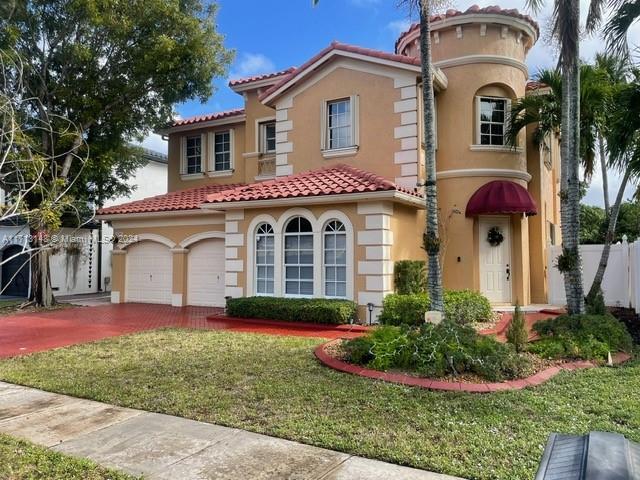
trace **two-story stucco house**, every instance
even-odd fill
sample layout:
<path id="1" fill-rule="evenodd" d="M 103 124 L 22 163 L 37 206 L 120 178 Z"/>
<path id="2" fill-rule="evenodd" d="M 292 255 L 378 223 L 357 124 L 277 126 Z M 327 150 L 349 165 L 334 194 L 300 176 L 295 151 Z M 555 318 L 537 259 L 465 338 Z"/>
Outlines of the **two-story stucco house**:
<path id="1" fill-rule="evenodd" d="M 396 260 L 426 258 L 421 245 L 426 211 L 421 186 L 424 176 L 419 45 L 419 29 L 415 25 L 398 38 L 394 54 L 334 42 L 304 64 L 282 72 L 231 81 L 229 86 L 244 98 L 244 108 L 179 120 L 163 132 L 169 143 L 168 194 L 104 209 L 101 214 L 123 238 L 113 257 L 112 301 L 223 306 L 226 297 L 261 295 L 355 299 L 362 311 L 369 302 L 379 308 L 385 295 L 393 291 L 393 265 Z M 464 12 L 450 11 L 433 19 L 434 84 L 437 113 L 437 173 L 443 244 L 443 271 L 445 288 L 481 290 L 495 304 L 546 302 L 545 272 L 546 247 L 558 234 L 558 158 L 555 138 L 540 148 L 531 141 L 531 132 L 522 132 L 518 148 L 506 147 L 503 133 L 511 100 L 526 95 L 528 74 L 524 59 L 539 35 L 537 23 L 514 10 L 473 7 Z"/>

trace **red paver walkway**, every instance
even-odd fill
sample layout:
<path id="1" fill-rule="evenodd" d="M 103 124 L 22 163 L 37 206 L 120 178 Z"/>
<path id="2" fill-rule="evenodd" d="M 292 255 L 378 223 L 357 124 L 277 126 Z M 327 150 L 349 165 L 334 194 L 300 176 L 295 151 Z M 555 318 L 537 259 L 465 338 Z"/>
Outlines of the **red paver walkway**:
<path id="1" fill-rule="evenodd" d="M 345 338 L 357 336 L 362 333 L 324 325 L 311 326 L 305 325 L 271 325 L 265 322 L 227 318 L 222 316 L 216 316 L 207 321 L 207 316 L 221 315 L 221 309 L 206 307 L 173 307 L 165 305 L 139 304 L 129 304 L 112 304 L 90 307 L 68 308 L 54 311 L 23 313 L 0 317 L 0 357 L 8 357 L 93 341 L 109 337 L 166 327 L 205 329 L 221 329 L 234 331 L 281 335 L 330 338 Z"/>

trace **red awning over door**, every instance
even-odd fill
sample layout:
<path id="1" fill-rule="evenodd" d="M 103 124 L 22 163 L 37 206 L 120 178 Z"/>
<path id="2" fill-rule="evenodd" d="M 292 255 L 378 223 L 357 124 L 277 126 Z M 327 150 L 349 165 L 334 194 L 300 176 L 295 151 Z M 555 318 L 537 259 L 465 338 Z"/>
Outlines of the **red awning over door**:
<path id="1" fill-rule="evenodd" d="M 480 215 L 499 214 L 514 214 L 523 213 L 529 216 L 537 214 L 537 207 L 534 200 L 526 189 L 518 184 L 510 181 L 495 180 L 488 183 L 479 188 L 471 197 L 468 202 L 466 212 L 466 217 L 472 217 Z"/>

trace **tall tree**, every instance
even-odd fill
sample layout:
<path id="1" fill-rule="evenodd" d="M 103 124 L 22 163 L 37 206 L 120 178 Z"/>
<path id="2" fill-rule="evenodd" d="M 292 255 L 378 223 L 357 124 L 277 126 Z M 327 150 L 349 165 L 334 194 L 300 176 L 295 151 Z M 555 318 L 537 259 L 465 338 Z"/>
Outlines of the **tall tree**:
<path id="1" fill-rule="evenodd" d="M 568 314 L 584 313 L 585 308 L 581 261 L 579 249 L 580 195 L 580 181 L 579 177 L 580 163 L 580 81 L 579 58 L 580 24 L 580 0 L 554 0 L 553 25 L 552 32 L 559 45 L 559 65 L 562 77 L 561 161 L 561 188 L 560 192 L 562 247 L 562 253 L 558 260 L 558 268 L 563 273 L 567 303 Z M 528 5 L 535 10 L 540 10 L 545 0 L 527 0 Z"/>
<path id="2" fill-rule="evenodd" d="M 126 178 L 135 168 L 118 168 L 131 161 L 126 143 L 133 138 L 140 138 L 152 129 L 166 124 L 171 118 L 174 104 L 193 98 L 206 99 L 213 93 L 212 79 L 225 73 L 232 56 L 223 46 L 223 38 L 215 29 L 216 4 L 197 0 L 155 0 L 114 2 L 110 0 L 17 0 L 8 11 L 11 15 L 0 19 L 0 49 L 13 48 L 26 62 L 22 97 L 34 100 L 27 103 L 24 113 L 35 122 L 51 122 L 57 132 L 57 118 L 67 119 L 75 126 L 73 135 L 41 135 L 39 141 L 51 164 L 45 173 L 66 185 L 72 177 L 82 174 L 84 181 L 75 183 L 73 192 L 79 200 L 93 199 L 99 203 L 105 196 L 122 192 Z M 52 296 L 43 294 L 36 285 L 32 292 L 39 304 L 52 303 Z M 37 206 L 43 198 L 35 195 L 30 198 L 31 207 Z M 78 159 L 89 158 L 85 165 Z"/>
<path id="3" fill-rule="evenodd" d="M 408 6 L 410 12 L 417 10 L 419 14 L 420 32 L 420 58 L 421 62 L 423 126 L 425 161 L 425 191 L 426 219 L 423 237 L 423 244 L 427 254 L 427 288 L 431 302 L 431 309 L 444 314 L 444 300 L 442 274 L 440 260 L 441 249 L 438 201 L 437 195 L 436 174 L 435 135 L 435 107 L 433 87 L 433 74 L 431 40 L 431 12 L 446 5 L 446 0 L 403 0 L 398 3 Z M 312 0 L 314 5 L 318 4 L 320 0 Z"/>

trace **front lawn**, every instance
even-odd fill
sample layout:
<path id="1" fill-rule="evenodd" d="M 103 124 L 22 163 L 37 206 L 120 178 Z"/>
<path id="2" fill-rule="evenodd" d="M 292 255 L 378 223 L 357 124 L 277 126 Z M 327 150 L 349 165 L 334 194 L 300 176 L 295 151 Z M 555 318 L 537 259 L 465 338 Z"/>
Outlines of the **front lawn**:
<path id="1" fill-rule="evenodd" d="M 571 373 L 565 372 L 536 389 L 485 395 L 435 392 L 389 384 L 337 372 L 320 365 L 311 354 L 320 339 L 270 336 L 213 331 L 162 330 L 123 337 L 0 361 L 0 379 L 54 391 L 140 409 L 172 414 L 277 436 L 337 450 L 473 479 L 530 479 L 534 475 L 549 432 L 585 433 L 590 430 L 614 431 L 640 442 L 640 362 L 635 361 L 623 367 L 593 369 Z"/>
<path id="2" fill-rule="evenodd" d="M 134 477 L 101 467 L 90 461 L 76 458 L 61 454 L 0 433 L 0 479 L 7 480 L 50 480 L 54 479 L 77 480 L 133 480 Z"/>

